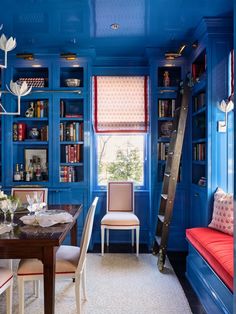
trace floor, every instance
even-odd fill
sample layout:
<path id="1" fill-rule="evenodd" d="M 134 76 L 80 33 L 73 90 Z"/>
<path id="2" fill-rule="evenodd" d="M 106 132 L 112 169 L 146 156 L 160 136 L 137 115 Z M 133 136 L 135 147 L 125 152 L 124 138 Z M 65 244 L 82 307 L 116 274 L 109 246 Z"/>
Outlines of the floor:
<path id="1" fill-rule="evenodd" d="M 193 314 L 206 314 L 206 312 L 198 299 L 198 298 L 189 283 L 185 276 L 186 264 L 186 252 L 169 252 L 168 257 L 182 286 L 182 287 L 189 302 Z M 131 245 L 123 244 L 111 244 L 108 249 L 105 246 L 105 252 L 114 253 L 126 253 L 135 252 Z M 140 253 L 149 253 L 147 246 L 140 244 Z M 95 244 L 93 250 L 94 253 L 98 253 L 101 249 L 99 244 Z"/>

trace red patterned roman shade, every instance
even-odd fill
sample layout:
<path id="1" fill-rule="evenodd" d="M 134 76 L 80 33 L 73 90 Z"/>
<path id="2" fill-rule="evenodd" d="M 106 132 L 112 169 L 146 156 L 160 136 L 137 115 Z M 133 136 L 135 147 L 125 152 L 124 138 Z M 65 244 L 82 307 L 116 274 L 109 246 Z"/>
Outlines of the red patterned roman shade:
<path id="1" fill-rule="evenodd" d="M 143 133 L 147 132 L 148 126 L 148 104 L 147 81 L 147 77 L 141 76 L 94 76 L 94 124 L 95 132 L 100 133 Z"/>

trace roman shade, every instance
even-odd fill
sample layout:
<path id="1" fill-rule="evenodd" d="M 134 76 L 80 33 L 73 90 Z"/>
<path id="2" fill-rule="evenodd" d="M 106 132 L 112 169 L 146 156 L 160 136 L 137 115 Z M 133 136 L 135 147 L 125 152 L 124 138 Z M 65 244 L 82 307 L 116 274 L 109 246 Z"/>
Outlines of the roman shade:
<path id="1" fill-rule="evenodd" d="M 94 76 L 94 126 L 95 132 L 100 133 L 143 133 L 147 132 L 148 126 L 148 94 L 147 90 L 148 86 L 147 81 L 147 77 L 143 76 Z"/>

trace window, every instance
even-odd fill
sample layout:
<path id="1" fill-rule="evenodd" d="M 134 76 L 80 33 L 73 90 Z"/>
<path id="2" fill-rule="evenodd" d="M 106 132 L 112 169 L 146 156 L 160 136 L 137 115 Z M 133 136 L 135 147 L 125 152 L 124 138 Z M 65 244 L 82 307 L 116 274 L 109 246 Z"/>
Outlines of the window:
<path id="1" fill-rule="evenodd" d="M 148 109 L 147 86 L 147 78 L 143 76 L 100 76 L 94 78 L 94 100 L 93 104 L 94 114 L 94 124 L 96 147 L 96 155 L 95 162 L 97 177 L 97 185 L 101 186 L 106 185 L 108 181 L 128 181 L 134 181 L 136 185 L 145 186 L 146 144 L 146 135 L 148 127 Z"/>
<path id="2" fill-rule="evenodd" d="M 99 185 L 106 185 L 108 181 L 115 181 L 119 180 L 130 181 L 134 181 L 138 185 L 144 185 L 144 164 L 145 158 L 144 154 L 145 150 L 145 135 L 130 135 L 128 134 L 124 135 L 112 134 L 107 135 L 97 135 L 97 166 L 98 164 L 97 173 L 98 176 L 97 180 Z"/>

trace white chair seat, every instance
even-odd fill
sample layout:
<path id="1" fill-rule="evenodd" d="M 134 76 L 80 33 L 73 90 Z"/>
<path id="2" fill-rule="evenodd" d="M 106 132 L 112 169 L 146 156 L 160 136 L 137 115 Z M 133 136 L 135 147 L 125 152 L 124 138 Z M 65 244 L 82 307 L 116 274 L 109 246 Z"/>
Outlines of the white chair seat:
<path id="1" fill-rule="evenodd" d="M 114 226 L 139 226 L 139 220 L 137 216 L 131 212 L 132 213 L 126 212 L 111 212 L 113 213 L 108 213 L 103 217 L 101 221 L 101 225 Z"/>
<path id="2" fill-rule="evenodd" d="M 58 250 L 56 256 L 56 274 L 76 273 L 75 272 L 78 264 L 80 248 L 79 247 L 71 246 L 66 246 L 62 245 Z M 41 261 L 37 259 L 22 259 L 19 264 L 18 269 L 17 275 L 19 276 L 36 275 L 42 275 L 43 273 L 43 265 Z"/>

